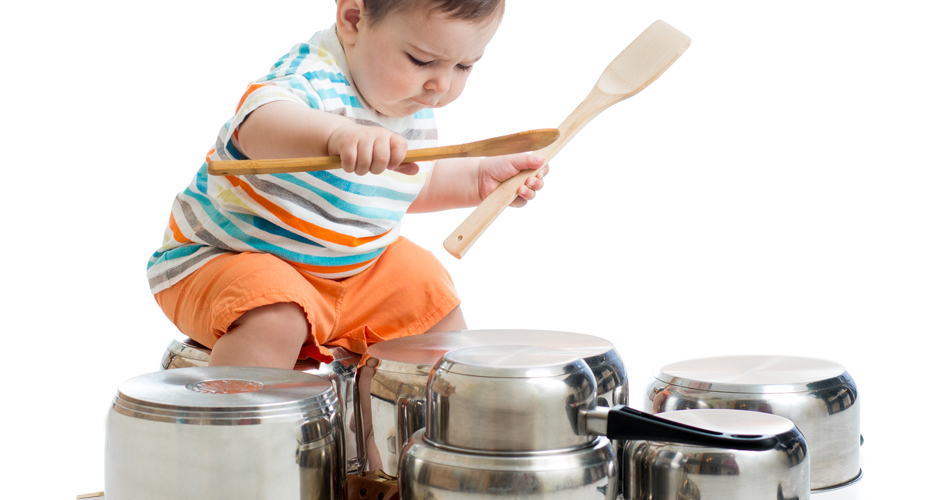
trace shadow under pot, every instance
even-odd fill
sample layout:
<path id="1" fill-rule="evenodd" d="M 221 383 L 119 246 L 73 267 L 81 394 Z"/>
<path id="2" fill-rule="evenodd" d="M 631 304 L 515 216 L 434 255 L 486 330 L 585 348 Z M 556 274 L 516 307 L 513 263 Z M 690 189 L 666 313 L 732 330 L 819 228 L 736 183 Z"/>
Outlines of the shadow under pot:
<path id="1" fill-rule="evenodd" d="M 611 440 L 658 440 L 729 449 L 770 450 L 781 444 L 774 435 L 736 436 L 673 422 L 623 406 L 603 407 L 596 406 L 596 380 L 589 366 L 573 352 L 529 346 L 482 346 L 455 350 L 444 355 L 431 372 L 427 386 L 427 411 L 425 428 L 416 432 L 405 448 L 399 463 L 399 487 L 403 499 L 488 499 L 507 498 L 530 499 L 616 499 L 619 489 L 619 468 Z"/>
<path id="2" fill-rule="evenodd" d="M 841 365 L 829 361 L 802 357 L 757 355 L 713 357 L 682 361 L 664 366 L 646 390 L 645 408 L 654 414 L 689 409 L 722 409 L 745 410 L 777 415 L 791 420 L 806 438 L 811 459 L 810 474 L 812 491 L 826 491 L 847 486 L 862 478 L 859 455 L 862 438 L 860 431 L 860 400 L 854 379 Z"/>
<path id="3" fill-rule="evenodd" d="M 415 432 L 425 426 L 426 412 L 426 387 L 431 371 L 447 352 L 466 347 L 524 345 L 534 348 L 557 348 L 567 350 L 582 358 L 594 375 L 597 405 L 606 406 L 628 403 L 627 375 L 623 363 L 611 342 L 598 337 L 576 333 L 536 330 L 469 330 L 469 331 L 434 333 L 389 340 L 369 347 L 364 365 L 360 367 L 356 376 L 357 412 L 359 456 L 365 472 L 379 471 L 391 477 L 398 476 L 398 463 L 400 452 Z"/>

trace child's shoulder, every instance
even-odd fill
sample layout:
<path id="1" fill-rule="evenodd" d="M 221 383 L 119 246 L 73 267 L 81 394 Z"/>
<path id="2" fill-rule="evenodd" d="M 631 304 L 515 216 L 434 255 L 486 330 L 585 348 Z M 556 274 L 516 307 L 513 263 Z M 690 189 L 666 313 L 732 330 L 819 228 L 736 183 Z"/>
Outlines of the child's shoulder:
<path id="1" fill-rule="evenodd" d="M 335 37 L 335 31 L 325 30 L 317 33 L 307 41 L 297 44 L 288 52 L 278 59 L 271 69 L 294 72 L 305 71 L 313 67 L 332 68 L 341 71 L 346 67 L 344 54 Z"/>
<path id="2" fill-rule="evenodd" d="M 347 67 L 344 54 L 335 35 L 335 28 L 318 32 L 306 42 L 298 43 L 276 61 L 271 67 L 268 74 L 260 80 L 271 81 L 294 76 L 302 77 L 310 81 L 321 80 L 331 84 L 343 84 L 348 85 L 349 81 Z"/>

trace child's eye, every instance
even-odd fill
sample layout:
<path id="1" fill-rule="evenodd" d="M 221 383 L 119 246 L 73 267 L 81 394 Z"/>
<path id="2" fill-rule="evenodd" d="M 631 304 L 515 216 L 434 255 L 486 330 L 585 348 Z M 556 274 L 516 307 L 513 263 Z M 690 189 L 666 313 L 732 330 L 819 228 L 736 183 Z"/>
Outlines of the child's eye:
<path id="1" fill-rule="evenodd" d="M 426 67 L 431 65 L 434 61 L 430 61 L 426 62 L 421 61 L 409 54 L 407 54 L 408 58 L 412 61 L 411 62 L 420 67 Z"/>
<path id="2" fill-rule="evenodd" d="M 469 72 L 473 69 L 473 65 L 466 65 L 458 64 L 457 67 L 458 68 L 463 71 L 465 72 Z"/>

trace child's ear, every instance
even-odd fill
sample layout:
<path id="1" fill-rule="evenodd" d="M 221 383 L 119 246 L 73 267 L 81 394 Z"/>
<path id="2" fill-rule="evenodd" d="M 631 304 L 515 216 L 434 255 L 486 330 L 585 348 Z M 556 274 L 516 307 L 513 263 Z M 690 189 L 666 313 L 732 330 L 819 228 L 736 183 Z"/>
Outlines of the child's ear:
<path id="1" fill-rule="evenodd" d="M 360 30 L 364 28 L 366 23 L 365 14 L 365 8 L 363 0 L 338 0 L 337 5 L 337 30 L 344 43 L 351 45 L 355 43 L 356 37 Z"/>

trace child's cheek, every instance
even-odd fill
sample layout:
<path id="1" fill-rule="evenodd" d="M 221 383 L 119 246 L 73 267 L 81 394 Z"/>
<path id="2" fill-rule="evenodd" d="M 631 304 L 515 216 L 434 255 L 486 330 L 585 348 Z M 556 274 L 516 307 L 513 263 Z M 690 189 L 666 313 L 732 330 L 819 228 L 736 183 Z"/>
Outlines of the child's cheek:
<path id="1" fill-rule="evenodd" d="M 396 69 L 385 76 L 386 87 L 390 90 L 390 95 L 395 99 L 403 99 L 418 96 L 422 91 L 422 84 L 416 85 L 415 80 L 411 74 L 405 71 L 401 71 Z"/>

